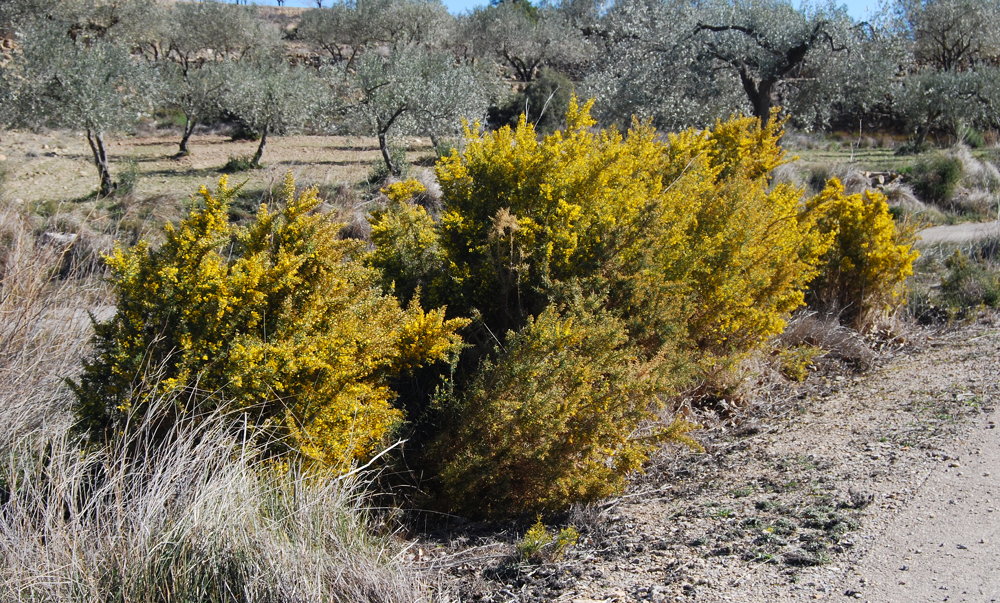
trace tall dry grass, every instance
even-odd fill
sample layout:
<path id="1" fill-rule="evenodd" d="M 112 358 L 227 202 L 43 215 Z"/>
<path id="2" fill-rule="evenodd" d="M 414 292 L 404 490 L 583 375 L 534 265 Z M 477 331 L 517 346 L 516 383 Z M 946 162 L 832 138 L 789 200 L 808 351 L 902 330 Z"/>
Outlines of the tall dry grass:
<path id="1" fill-rule="evenodd" d="M 88 312 L 107 308 L 106 291 L 98 274 L 80 267 L 67 269 L 67 259 L 73 252 L 74 238 L 57 240 L 39 235 L 45 225 L 33 224 L 30 218 L 16 208 L 6 205 L 0 207 L 0 375 L 0 432 L 8 441 L 0 440 L 0 450 L 15 440 L 51 426 L 56 432 L 64 429 L 68 419 L 69 392 L 61 385 L 64 378 L 75 374 L 86 349 L 91 330 Z"/>
<path id="2" fill-rule="evenodd" d="M 63 379 L 75 375 L 87 350 L 91 329 L 88 311 L 106 315 L 111 309 L 100 275 L 87 271 L 90 262 L 74 263 L 78 268 L 66 271 L 71 242 L 44 236 L 45 229 L 12 207 L 0 207 L 0 406 L 0 601 L 222 602 L 403 601 L 420 600 L 424 587 L 400 559 L 400 547 L 369 510 L 363 481 L 315 477 L 293 467 L 271 463 L 233 429 L 234 417 L 215 416 L 179 423 L 163 445 L 152 434 L 155 426 L 138 424 L 105 446 L 84 447 L 70 430 L 72 396 Z"/>

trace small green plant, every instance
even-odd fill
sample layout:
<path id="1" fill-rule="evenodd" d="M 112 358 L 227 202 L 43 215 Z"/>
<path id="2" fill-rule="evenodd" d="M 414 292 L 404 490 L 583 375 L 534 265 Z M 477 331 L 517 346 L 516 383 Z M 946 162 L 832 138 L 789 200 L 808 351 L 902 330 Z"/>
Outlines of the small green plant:
<path id="1" fill-rule="evenodd" d="M 138 163 L 133 159 L 129 159 L 124 162 L 119 174 L 119 178 L 116 184 L 114 192 L 115 196 L 125 196 L 133 194 L 135 191 L 140 179 L 140 173 Z"/>
<path id="2" fill-rule="evenodd" d="M 1000 302 L 1000 275 L 959 250 L 945 260 L 946 273 L 941 284 L 941 296 L 944 303 L 956 312 L 963 313 L 969 309 L 980 306 L 997 307 Z"/>
<path id="3" fill-rule="evenodd" d="M 398 171 L 398 174 L 391 173 L 384 160 L 380 158 L 376 160 L 372 163 L 367 179 L 368 183 L 377 187 L 382 185 L 391 178 L 400 178 L 404 179 L 408 176 L 410 166 L 406 160 L 406 149 L 398 146 L 390 146 L 389 151 L 392 164 Z"/>
<path id="4" fill-rule="evenodd" d="M 556 533 L 551 532 L 543 523 L 540 515 L 517 544 L 516 548 L 519 559 L 526 562 L 538 563 L 556 561 L 562 558 L 568 549 L 576 544 L 579 538 L 579 532 L 575 527 L 569 526 L 560 530 Z"/>
<path id="5" fill-rule="evenodd" d="M 984 134 L 979 130 L 971 126 L 964 124 L 960 124 L 957 129 L 956 133 L 956 137 L 960 143 L 964 144 L 973 149 L 979 149 L 986 146 L 986 142 Z"/>
<path id="6" fill-rule="evenodd" d="M 254 169 L 253 160 L 252 156 L 248 155 L 240 155 L 236 156 L 230 156 L 227 162 L 219 171 L 222 173 L 227 174 L 237 173 L 247 171 Z"/>
<path id="7" fill-rule="evenodd" d="M 962 163 L 957 157 L 941 154 L 934 154 L 922 158 L 912 167 L 911 172 L 914 191 L 922 201 L 944 207 L 948 207 L 954 197 L 956 188 L 963 174 Z"/>
<path id="8" fill-rule="evenodd" d="M 791 347 L 779 348 L 776 352 L 779 362 L 779 369 L 783 376 L 792 381 L 801 382 L 808 377 L 809 369 L 813 367 L 813 360 L 826 351 L 817 346 L 809 345 L 799 345 Z"/>

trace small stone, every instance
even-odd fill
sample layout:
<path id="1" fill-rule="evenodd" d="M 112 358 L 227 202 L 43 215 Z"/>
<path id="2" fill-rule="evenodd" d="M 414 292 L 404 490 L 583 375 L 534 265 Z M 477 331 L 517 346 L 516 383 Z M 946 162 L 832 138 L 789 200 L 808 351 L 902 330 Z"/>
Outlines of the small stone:
<path id="1" fill-rule="evenodd" d="M 956 547 L 957 549 L 962 550 L 966 550 L 969 548 L 965 545 L 961 544 L 957 544 Z"/>

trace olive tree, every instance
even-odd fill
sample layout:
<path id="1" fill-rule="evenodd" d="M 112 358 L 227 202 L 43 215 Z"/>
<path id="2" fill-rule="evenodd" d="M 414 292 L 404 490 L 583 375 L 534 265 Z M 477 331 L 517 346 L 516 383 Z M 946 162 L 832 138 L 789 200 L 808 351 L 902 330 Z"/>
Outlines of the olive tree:
<path id="1" fill-rule="evenodd" d="M 994 0 L 897 0 L 893 6 L 902 34 L 912 42 L 913 59 L 916 64 L 942 71 L 963 71 L 1000 59 L 1000 5 Z"/>
<path id="2" fill-rule="evenodd" d="M 514 78 L 522 82 L 530 82 L 536 78 L 541 68 L 547 66 L 563 71 L 573 71 L 590 58 L 591 49 L 581 31 L 573 25 L 564 13 L 549 7 L 536 8 L 527 2 L 507 1 L 476 10 L 468 23 L 468 29 L 465 35 L 472 39 L 477 55 L 495 60 L 509 70 Z"/>
<path id="3" fill-rule="evenodd" d="M 714 68 L 725 69 L 737 78 L 750 106 L 752 114 L 766 123 L 778 95 L 782 93 L 782 88 L 794 88 L 829 78 L 824 68 L 841 57 L 847 57 L 858 48 L 856 31 L 860 30 L 843 9 L 827 9 L 818 11 L 798 10 L 785 0 L 716 0 L 705 5 L 693 30 L 693 40 L 702 58 Z M 852 56 L 854 61 L 864 61 L 864 56 Z"/>
<path id="4" fill-rule="evenodd" d="M 767 122 L 774 105 L 783 104 L 804 125 L 825 124 L 835 113 L 863 109 L 885 99 L 889 80 L 896 75 L 899 53 L 893 49 L 890 36 L 870 24 L 854 22 L 843 9 L 831 7 L 798 9 L 786 0 L 708 0 L 700 3 L 687 0 L 618 0 L 597 23 L 594 38 L 601 46 L 599 65 L 586 80 L 586 89 L 618 109 L 613 117 L 620 120 L 632 113 L 652 117 L 662 128 L 705 124 L 736 111 L 745 111 Z"/>
<path id="5" fill-rule="evenodd" d="M 355 59 L 366 50 L 377 48 L 391 49 L 410 46 L 436 47 L 442 43 L 454 20 L 440 0 L 355 0 L 350 2 L 342 1 L 325 8 L 319 8 L 307 11 L 303 14 L 296 31 L 296 36 L 329 56 L 332 62 L 338 64 L 346 71 L 353 68 Z"/>
<path id="6" fill-rule="evenodd" d="M 598 48 L 596 64 L 583 82 L 583 94 L 600 99 L 596 107 L 602 121 L 627 126 L 633 115 L 651 119 L 661 130 L 708 124 L 719 117 L 745 108 L 745 98 L 731 76 L 701 61 L 691 37 L 699 20 L 689 0 L 618 0 L 597 23 L 591 36 Z"/>
<path id="7" fill-rule="evenodd" d="M 228 5 L 215 2 L 175 4 L 170 11 L 166 29 L 163 33 L 162 52 L 158 64 L 165 91 L 164 100 L 181 111 L 186 118 L 177 156 L 189 155 L 189 140 L 198 124 L 216 114 L 222 109 L 220 102 L 225 96 L 225 70 L 221 67 L 222 63 L 252 60 L 259 55 L 273 53 L 281 45 L 277 28 L 266 24 L 252 8 Z"/>
<path id="8" fill-rule="evenodd" d="M 106 141 L 107 134 L 130 128 L 143 113 L 150 110 L 157 82 L 146 64 L 134 58 L 127 40 L 116 39 L 99 21 L 43 18 L 18 25 L 18 50 L 2 73 L 12 101 L 8 114 L 13 122 L 28 126 L 47 126 L 82 130 L 85 134 L 98 175 L 100 195 L 109 195 L 117 188 L 111 174 Z"/>
<path id="9" fill-rule="evenodd" d="M 449 53 L 417 47 L 399 48 L 388 55 L 372 52 L 366 53 L 357 62 L 355 71 L 347 75 L 344 85 L 351 103 L 347 112 L 356 114 L 361 121 L 360 126 L 367 132 L 377 137 L 382 158 L 389 173 L 398 175 L 402 169 L 394 160 L 390 151 L 390 137 L 412 132 L 428 135 L 435 141 L 438 136 L 457 131 L 463 118 L 480 119 L 499 89 L 496 81 L 486 72 L 469 65 L 457 63 Z"/>
<path id="10" fill-rule="evenodd" d="M 285 133 L 302 127 L 316 112 L 322 98 L 323 83 L 311 69 L 299 66 L 291 66 L 281 57 L 276 56 L 225 64 L 226 95 L 224 100 L 226 108 L 260 137 L 257 148 L 251 160 L 251 167 L 259 167 L 269 135 Z"/>
<path id="11" fill-rule="evenodd" d="M 1000 95 L 1000 6 L 994 0 L 896 0 L 894 15 L 899 38 L 908 42 L 909 60 L 906 64 L 905 75 L 898 83 L 893 94 L 893 109 L 911 131 L 916 149 L 924 145 L 928 134 L 936 130 L 957 132 L 961 124 L 992 127 L 997 125 Z"/>

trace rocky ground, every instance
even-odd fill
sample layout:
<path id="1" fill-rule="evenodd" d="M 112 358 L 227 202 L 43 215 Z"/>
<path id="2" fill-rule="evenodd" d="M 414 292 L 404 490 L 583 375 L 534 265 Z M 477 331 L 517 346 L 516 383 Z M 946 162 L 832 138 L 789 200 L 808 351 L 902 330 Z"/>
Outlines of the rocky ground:
<path id="1" fill-rule="evenodd" d="M 560 560 L 542 564 L 519 561 L 512 551 L 525 526 L 478 529 L 468 527 L 428 539 L 412 549 L 412 558 L 432 576 L 442 599 L 480 601 L 755 601 L 845 600 L 892 601 L 990 601 L 1000 599 L 1000 575 L 997 570 L 1000 502 L 993 475 L 1000 474 L 1000 445 L 995 428 L 1000 368 L 1000 317 L 988 314 L 971 324 L 941 332 L 918 332 L 898 348 L 883 354 L 876 368 L 861 375 L 832 370 L 812 375 L 805 385 L 786 389 L 776 400 L 756 406 L 735 422 L 721 422 L 701 435 L 705 453 L 666 450 L 624 496 L 572 513 L 566 520 L 581 532 L 579 543 Z"/>

